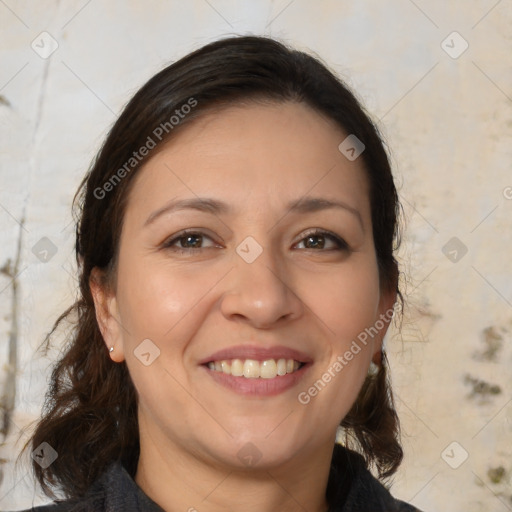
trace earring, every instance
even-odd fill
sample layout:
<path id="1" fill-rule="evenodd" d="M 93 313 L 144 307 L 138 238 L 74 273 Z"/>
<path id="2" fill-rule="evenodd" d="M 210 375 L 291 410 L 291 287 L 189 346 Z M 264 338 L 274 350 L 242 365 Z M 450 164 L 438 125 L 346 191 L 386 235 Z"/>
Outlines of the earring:
<path id="1" fill-rule="evenodd" d="M 109 351 L 110 353 L 114 351 L 114 346 L 111 346 L 109 349 Z"/>
<path id="2" fill-rule="evenodd" d="M 371 362 L 368 371 L 368 376 L 370 376 L 372 377 L 378 374 L 379 370 L 379 366 L 372 361 Z"/>

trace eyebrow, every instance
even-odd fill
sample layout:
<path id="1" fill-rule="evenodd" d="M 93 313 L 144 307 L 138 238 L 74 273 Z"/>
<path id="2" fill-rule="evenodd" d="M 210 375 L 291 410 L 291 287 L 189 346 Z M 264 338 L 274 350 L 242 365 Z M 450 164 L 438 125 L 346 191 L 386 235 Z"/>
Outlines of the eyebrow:
<path id="1" fill-rule="evenodd" d="M 150 214 L 144 224 L 146 226 L 154 222 L 158 218 L 165 214 L 171 213 L 184 210 L 191 209 L 203 212 L 210 213 L 217 215 L 231 212 L 231 208 L 227 204 L 217 200 L 208 198 L 189 198 L 191 199 L 172 200 L 159 209 Z"/>
<path id="2" fill-rule="evenodd" d="M 146 226 L 156 221 L 156 219 L 165 214 L 190 209 L 217 215 L 232 213 L 232 209 L 228 204 L 212 198 L 198 198 L 172 200 L 160 208 L 151 213 L 143 225 Z M 345 210 L 354 215 L 358 220 L 364 231 L 364 226 L 360 212 L 355 208 L 341 201 L 335 201 L 319 197 L 306 197 L 290 202 L 286 208 L 288 213 L 297 213 L 302 214 L 311 213 L 336 208 Z"/>
<path id="3" fill-rule="evenodd" d="M 354 215 L 358 220 L 364 231 L 364 225 L 360 212 L 355 208 L 342 201 L 335 201 L 324 198 L 316 197 L 307 197 L 290 202 L 287 207 L 290 212 L 303 213 L 309 213 L 336 208 L 345 210 Z"/>

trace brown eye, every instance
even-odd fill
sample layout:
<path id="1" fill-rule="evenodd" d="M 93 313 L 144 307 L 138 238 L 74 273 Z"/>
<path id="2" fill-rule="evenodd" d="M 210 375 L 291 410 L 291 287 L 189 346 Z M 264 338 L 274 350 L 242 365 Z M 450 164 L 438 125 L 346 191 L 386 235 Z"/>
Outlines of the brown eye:
<path id="1" fill-rule="evenodd" d="M 202 235 L 198 234 L 192 234 L 184 236 L 183 236 L 177 239 L 179 243 L 181 248 L 197 248 L 201 246 L 203 239 Z"/>
<path id="2" fill-rule="evenodd" d="M 334 234 L 322 231 L 318 231 L 309 234 L 300 241 L 298 245 L 304 244 L 304 249 L 315 250 L 348 250 L 348 245 L 345 241 Z"/>
<path id="3" fill-rule="evenodd" d="M 306 238 L 305 239 L 305 244 L 306 248 L 312 248 L 316 249 L 319 248 L 323 249 L 325 245 L 325 239 L 326 238 L 321 235 L 311 235 Z"/>
<path id="4" fill-rule="evenodd" d="M 185 231 L 173 236 L 163 244 L 163 248 L 179 252 L 184 252 L 198 250 L 196 251 L 216 246 L 216 245 L 210 237 L 201 232 L 190 230 L 192 231 Z"/>

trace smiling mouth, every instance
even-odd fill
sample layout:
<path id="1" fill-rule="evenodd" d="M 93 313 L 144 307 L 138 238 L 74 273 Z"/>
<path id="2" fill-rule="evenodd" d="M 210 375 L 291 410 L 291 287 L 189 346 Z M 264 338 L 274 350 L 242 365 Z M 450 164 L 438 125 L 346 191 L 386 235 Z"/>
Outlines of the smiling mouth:
<path id="1" fill-rule="evenodd" d="M 302 368 L 305 363 L 292 359 L 287 359 L 281 358 L 279 359 L 269 359 L 261 361 L 253 359 L 238 359 L 215 361 L 211 361 L 205 365 L 212 371 L 219 372 L 236 377 L 244 377 L 248 379 L 273 379 L 279 376 L 284 376 L 295 372 Z"/>

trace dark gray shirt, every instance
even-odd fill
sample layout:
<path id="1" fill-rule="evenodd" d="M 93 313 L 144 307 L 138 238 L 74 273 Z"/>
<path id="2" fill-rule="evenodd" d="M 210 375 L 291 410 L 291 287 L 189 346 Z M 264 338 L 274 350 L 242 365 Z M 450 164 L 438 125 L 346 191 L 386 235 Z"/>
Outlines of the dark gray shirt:
<path id="1" fill-rule="evenodd" d="M 344 448 L 340 445 L 336 445 L 334 452 L 326 495 L 330 507 L 328 512 L 421 512 L 415 507 L 393 498 L 387 489 L 367 469 L 363 458 L 358 454 Z M 30 509 L 23 512 L 165 512 L 162 508 L 149 498 L 136 483 L 119 461 L 111 464 L 103 474 L 91 487 L 83 498 L 76 500 L 68 500 Z"/>

